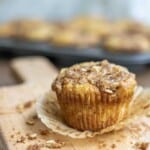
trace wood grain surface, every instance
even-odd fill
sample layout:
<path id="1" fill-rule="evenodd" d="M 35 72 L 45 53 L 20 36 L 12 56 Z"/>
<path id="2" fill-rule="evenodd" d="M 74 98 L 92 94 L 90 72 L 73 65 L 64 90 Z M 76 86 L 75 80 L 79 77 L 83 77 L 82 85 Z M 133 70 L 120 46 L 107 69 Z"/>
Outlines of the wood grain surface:
<path id="1" fill-rule="evenodd" d="M 27 149 L 32 150 L 37 149 L 53 149 L 45 146 L 47 140 L 54 140 L 66 143 L 60 148 L 56 148 L 54 149 L 69 150 L 97 150 L 101 149 L 108 150 L 112 149 L 123 150 L 128 150 L 137 149 L 136 143 L 141 143 L 143 140 L 145 138 L 150 140 L 150 120 L 148 117 L 147 119 L 143 118 L 140 121 L 139 119 L 137 124 L 133 125 L 133 130 L 125 129 L 117 132 L 113 132 L 101 136 L 97 136 L 93 138 L 81 139 L 74 139 L 67 137 L 54 133 L 49 130 L 36 118 L 35 103 L 36 99 L 41 95 L 50 90 L 50 84 L 57 74 L 57 69 L 47 60 L 43 58 L 39 57 L 30 58 L 21 58 L 13 60 L 11 64 L 12 67 L 16 73 L 24 82 L 18 85 L 0 88 L 0 135 L 0 150 L 8 150 L 6 149 L 15 150 L 22 150 Z M 27 122 L 32 120 L 34 123 L 29 125 Z M 32 139 L 29 137 L 34 135 L 36 134 L 36 137 Z M 150 141 L 144 141 L 146 145 Z"/>

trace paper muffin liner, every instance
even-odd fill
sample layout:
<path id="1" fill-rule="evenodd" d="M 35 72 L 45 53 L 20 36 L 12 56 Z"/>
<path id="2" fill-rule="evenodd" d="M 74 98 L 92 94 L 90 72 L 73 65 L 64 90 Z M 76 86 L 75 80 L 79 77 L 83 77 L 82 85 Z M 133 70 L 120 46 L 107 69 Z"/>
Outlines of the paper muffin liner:
<path id="1" fill-rule="evenodd" d="M 68 125 L 79 130 L 88 130 L 95 131 L 106 128 L 107 127 L 117 123 L 124 119 L 128 115 L 129 107 L 132 99 L 133 93 L 133 89 L 132 88 L 124 91 L 120 95 L 121 91 L 117 91 L 117 96 L 113 95 L 108 92 L 101 92 L 96 88 L 92 86 L 87 85 L 81 85 L 77 86 L 64 86 L 61 92 L 61 93 L 56 91 L 58 101 L 60 105 L 61 111 L 65 120 Z"/>
<path id="2" fill-rule="evenodd" d="M 122 128 L 126 127 L 131 123 L 135 122 L 138 118 L 147 115 L 150 111 L 150 89 L 144 89 L 137 98 L 137 95 L 139 94 L 135 94 L 136 96 L 134 101 L 133 106 L 129 115 L 128 114 L 128 118 L 123 118 L 125 119 L 113 125 L 100 130 L 95 132 L 93 131 L 80 131 L 75 129 L 68 126 L 63 119 L 58 102 L 57 102 L 55 94 L 52 92 L 48 93 L 45 95 L 39 98 L 36 105 L 36 108 L 38 116 L 45 125 L 51 130 L 59 134 L 68 136 L 74 138 L 80 138 L 93 137 L 96 135 L 100 135 L 109 132 L 122 129 Z"/>

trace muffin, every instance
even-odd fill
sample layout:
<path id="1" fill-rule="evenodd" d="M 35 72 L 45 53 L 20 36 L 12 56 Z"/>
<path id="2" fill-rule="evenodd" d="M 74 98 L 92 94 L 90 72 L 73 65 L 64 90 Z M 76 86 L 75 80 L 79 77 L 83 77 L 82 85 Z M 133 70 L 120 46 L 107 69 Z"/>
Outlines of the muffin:
<path id="1" fill-rule="evenodd" d="M 0 25 L 0 37 L 3 38 L 15 38 L 17 36 L 18 32 L 18 28 L 16 28 L 16 21 L 12 21 L 14 22 L 10 22 L 3 24 Z"/>
<path id="2" fill-rule="evenodd" d="M 65 30 L 60 30 L 58 33 L 57 31 L 54 37 L 53 36 L 52 43 L 56 46 L 75 46 L 76 44 L 75 39 L 76 41 L 76 33 L 71 31 L 72 30 L 68 30 L 64 29 Z"/>
<path id="3" fill-rule="evenodd" d="M 55 33 L 57 29 L 57 27 L 55 25 L 41 20 L 42 21 L 36 20 L 20 20 L 19 22 L 18 20 L 18 25 L 19 33 L 18 38 L 23 39 L 25 39 L 31 41 L 47 41 L 51 40 Z"/>
<path id="4" fill-rule="evenodd" d="M 57 97 L 64 119 L 68 125 L 76 129 L 81 130 L 87 130 L 96 131 L 102 129 L 115 124 L 119 122 L 125 118 L 130 110 L 132 98 L 135 90 L 136 84 L 135 75 L 131 73 L 125 68 L 118 65 L 112 64 L 105 60 L 101 62 L 88 62 L 74 65 L 68 68 L 62 69 L 52 85 L 52 89 L 56 92 Z"/>
<path id="5" fill-rule="evenodd" d="M 119 35 L 112 35 L 107 37 L 103 42 L 102 46 L 106 49 L 111 51 L 124 52 L 129 52 L 133 53 L 138 52 L 145 52 L 149 51 L 150 47 L 149 40 L 146 36 L 139 34 L 132 34 L 134 35 L 128 34 L 123 34 Z"/>
<path id="6" fill-rule="evenodd" d="M 116 22 L 112 25 L 115 27 L 114 30 L 116 33 L 123 33 L 138 34 L 147 34 L 148 31 L 149 33 L 149 27 L 139 22 L 128 20 L 121 20 Z"/>
<path id="7" fill-rule="evenodd" d="M 79 31 L 84 32 L 95 35 L 101 37 L 109 35 L 112 31 L 111 25 L 109 21 L 108 23 L 108 21 L 103 19 L 104 18 L 88 17 L 81 17 L 83 18 L 78 18 L 73 20 L 67 24 L 66 23 L 67 27 L 68 28 Z"/>
<path id="8" fill-rule="evenodd" d="M 100 40 L 101 39 L 97 36 L 93 34 L 85 32 L 78 31 L 69 29 L 66 29 L 62 31 L 56 33 L 52 40 L 52 43 L 57 46 L 61 46 L 63 47 L 68 46 L 72 47 L 73 46 L 78 47 L 82 47 L 97 46 L 99 44 Z"/>

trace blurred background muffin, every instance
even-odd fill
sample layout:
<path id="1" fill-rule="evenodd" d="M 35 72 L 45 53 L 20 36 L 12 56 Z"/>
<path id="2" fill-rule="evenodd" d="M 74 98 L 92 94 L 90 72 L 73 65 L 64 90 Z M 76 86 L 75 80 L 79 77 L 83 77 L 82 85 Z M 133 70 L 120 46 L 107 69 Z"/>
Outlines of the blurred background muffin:
<path id="1" fill-rule="evenodd" d="M 144 36 L 141 34 L 122 34 L 118 35 L 111 35 L 106 38 L 103 43 L 103 47 L 107 50 L 109 50 L 113 52 L 124 52 L 129 53 L 140 52 L 140 53 L 144 52 L 148 52 L 150 50 L 150 46 L 149 39 L 145 36 Z"/>

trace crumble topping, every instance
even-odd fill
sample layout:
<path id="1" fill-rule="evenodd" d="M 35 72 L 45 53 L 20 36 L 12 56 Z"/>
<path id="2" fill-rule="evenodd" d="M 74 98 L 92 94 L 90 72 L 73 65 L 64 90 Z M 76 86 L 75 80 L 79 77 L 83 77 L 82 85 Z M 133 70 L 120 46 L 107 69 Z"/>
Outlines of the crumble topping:
<path id="1" fill-rule="evenodd" d="M 60 73 L 54 82 L 51 89 L 60 91 L 64 85 L 71 84 L 87 84 L 87 83 L 97 87 L 100 91 L 103 91 L 111 94 L 113 93 L 120 87 L 128 88 L 128 87 L 131 83 L 134 87 L 136 85 L 135 76 L 135 75 L 131 73 L 124 67 L 107 62 L 109 61 L 103 60 L 105 61 L 97 62 L 89 62 L 77 64 L 72 66 L 68 68 L 62 69 Z"/>

